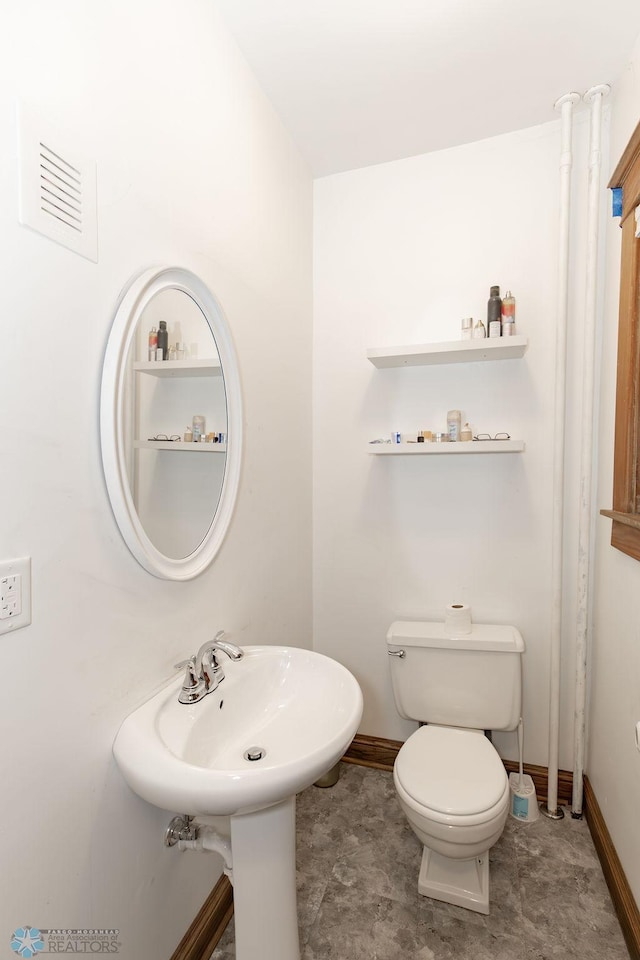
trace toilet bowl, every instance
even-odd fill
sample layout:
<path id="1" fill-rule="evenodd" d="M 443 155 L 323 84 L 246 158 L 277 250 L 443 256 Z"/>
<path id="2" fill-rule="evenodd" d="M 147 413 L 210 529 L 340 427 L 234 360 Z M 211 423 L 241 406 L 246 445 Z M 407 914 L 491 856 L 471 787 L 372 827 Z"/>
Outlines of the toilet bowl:
<path id="1" fill-rule="evenodd" d="M 496 751 L 482 731 L 428 725 L 422 727 L 408 739 L 399 752 L 394 768 L 394 781 L 400 804 L 412 828 L 424 846 L 418 885 L 421 894 L 485 914 L 489 914 L 489 849 L 502 835 L 509 808 L 509 786 L 505 769 Z"/>

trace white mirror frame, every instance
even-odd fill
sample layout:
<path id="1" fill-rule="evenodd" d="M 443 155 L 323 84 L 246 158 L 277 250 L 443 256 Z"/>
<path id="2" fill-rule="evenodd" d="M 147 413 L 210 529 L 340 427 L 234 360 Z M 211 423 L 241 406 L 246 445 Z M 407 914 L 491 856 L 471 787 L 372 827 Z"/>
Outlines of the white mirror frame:
<path id="1" fill-rule="evenodd" d="M 106 348 L 101 388 L 100 421 L 102 458 L 106 484 L 114 516 L 127 546 L 138 562 L 155 577 L 171 580 L 192 580 L 205 570 L 219 551 L 230 523 L 239 487 L 242 445 L 242 404 L 239 372 L 230 330 L 220 304 L 200 278 L 188 270 L 177 267 L 154 267 L 146 270 L 126 287 L 120 298 Z M 127 373 L 127 358 L 141 315 L 152 299 L 166 289 L 183 291 L 199 306 L 212 332 L 221 361 L 227 405 L 227 449 L 222 491 L 210 526 L 199 546 L 186 558 L 174 559 L 163 555 L 149 539 L 141 523 L 131 494 L 126 465 L 123 424 L 124 392 Z"/>

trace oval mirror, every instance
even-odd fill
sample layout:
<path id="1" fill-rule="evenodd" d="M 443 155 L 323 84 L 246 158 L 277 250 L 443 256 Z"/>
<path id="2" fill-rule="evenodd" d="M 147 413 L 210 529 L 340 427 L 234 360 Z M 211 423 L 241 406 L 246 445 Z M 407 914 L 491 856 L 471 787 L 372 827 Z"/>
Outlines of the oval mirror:
<path id="1" fill-rule="evenodd" d="M 239 483 L 242 421 L 239 376 L 230 331 L 218 301 L 198 276 L 180 267 L 151 268 L 132 281 L 121 295 L 106 348 L 101 389 L 101 442 L 104 473 L 112 509 L 125 542 L 142 566 L 157 577 L 179 580 L 191 579 L 203 571 L 217 554 L 230 522 Z"/>

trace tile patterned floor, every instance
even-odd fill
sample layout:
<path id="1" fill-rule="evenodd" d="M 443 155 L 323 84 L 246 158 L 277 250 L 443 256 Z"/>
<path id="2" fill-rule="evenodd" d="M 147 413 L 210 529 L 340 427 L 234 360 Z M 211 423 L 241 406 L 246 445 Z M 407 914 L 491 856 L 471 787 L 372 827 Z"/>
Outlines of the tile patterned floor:
<path id="1" fill-rule="evenodd" d="M 491 913 L 488 917 L 422 897 L 416 892 L 422 846 L 409 827 L 397 803 L 391 774 L 343 763 L 339 782 L 329 790 L 312 787 L 302 793 L 297 800 L 297 880 L 302 960 L 574 960 L 630 960 L 586 823 L 566 816 L 560 823 L 543 818 L 529 825 L 509 817 L 502 839 L 491 849 Z M 212 956 L 212 960 L 230 960 L 235 957 L 232 922 Z"/>

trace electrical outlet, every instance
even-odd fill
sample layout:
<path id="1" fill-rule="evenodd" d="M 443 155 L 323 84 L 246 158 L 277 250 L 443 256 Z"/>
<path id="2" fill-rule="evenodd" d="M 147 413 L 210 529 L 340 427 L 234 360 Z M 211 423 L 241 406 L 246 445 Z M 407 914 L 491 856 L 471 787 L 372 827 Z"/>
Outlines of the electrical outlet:
<path id="1" fill-rule="evenodd" d="M 6 633 L 25 626 L 31 622 L 31 592 L 30 557 L 0 562 L 0 634 Z"/>
<path id="2" fill-rule="evenodd" d="M 0 619 L 6 619 L 21 614 L 22 610 L 22 578 L 21 574 L 14 574 L 0 579 Z"/>

